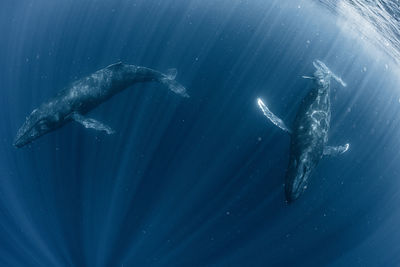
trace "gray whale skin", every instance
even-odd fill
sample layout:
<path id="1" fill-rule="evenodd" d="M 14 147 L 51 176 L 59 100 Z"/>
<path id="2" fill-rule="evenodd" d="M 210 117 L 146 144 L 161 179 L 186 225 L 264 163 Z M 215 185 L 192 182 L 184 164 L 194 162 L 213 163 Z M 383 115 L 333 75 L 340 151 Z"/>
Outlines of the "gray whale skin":
<path id="1" fill-rule="evenodd" d="M 331 114 L 330 93 L 330 81 L 332 77 L 343 86 L 347 86 L 342 80 L 329 70 L 329 69 L 323 62 L 317 60 L 312 63 L 316 69 L 313 77 L 303 76 L 303 78 L 312 79 L 314 82 L 314 86 L 302 101 L 297 113 L 291 130 L 288 128 L 283 121 L 271 112 L 261 99 L 258 99 L 258 104 L 265 116 L 274 124 L 291 135 L 289 162 L 285 178 L 285 191 L 286 201 L 289 203 L 297 199 L 306 190 L 310 176 L 323 156 L 334 156 L 339 155 L 345 152 L 349 149 L 349 144 L 333 147 L 327 145 Z"/>
<path id="2" fill-rule="evenodd" d="M 59 128 L 71 121 L 75 121 L 81 124 L 86 128 L 90 128 L 111 134 L 115 132 L 108 126 L 98 121 L 84 116 L 88 112 L 118 93 L 131 86 L 137 83 L 150 82 L 156 82 L 160 83 L 168 88 L 172 91 L 184 97 L 188 97 L 185 88 L 175 81 L 176 69 L 170 69 L 166 75 L 162 73 L 148 68 L 125 64 L 118 62 L 100 70 L 88 76 L 77 81 L 73 82 L 71 86 L 61 91 L 53 98 L 49 101 L 44 103 L 27 117 L 25 122 L 19 130 L 14 141 L 14 145 L 18 148 L 25 146 L 43 135 Z"/>

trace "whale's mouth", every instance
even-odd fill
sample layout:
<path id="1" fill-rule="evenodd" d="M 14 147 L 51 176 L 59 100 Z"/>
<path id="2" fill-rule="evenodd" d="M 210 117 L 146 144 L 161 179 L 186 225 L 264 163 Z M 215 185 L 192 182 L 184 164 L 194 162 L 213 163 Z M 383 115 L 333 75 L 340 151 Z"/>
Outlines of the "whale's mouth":
<path id="1" fill-rule="evenodd" d="M 306 188 L 307 178 L 306 180 L 305 176 L 306 178 L 307 168 L 304 164 L 303 166 L 301 176 L 298 178 L 296 178 L 300 180 L 299 181 L 296 188 L 295 193 L 296 191 L 296 195 L 300 196 L 300 195 Z"/>
<path id="2" fill-rule="evenodd" d="M 18 131 L 13 144 L 15 147 L 20 148 L 30 143 L 34 140 L 40 136 L 44 134 L 45 130 L 46 130 L 40 122 L 44 121 L 42 120 L 38 120 L 33 122 L 28 118 L 27 120 L 21 127 Z"/>
<path id="3" fill-rule="evenodd" d="M 286 192 L 286 198 L 289 203 L 290 203 L 298 199 L 307 187 L 307 183 L 308 171 L 307 167 L 304 165 L 300 167 L 299 166 L 296 177 L 294 178 L 292 186 Z"/>
<path id="4" fill-rule="evenodd" d="M 25 145 L 22 139 L 23 138 L 16 138 L 14 141 L 13 145 L 18 148 L 20 148 Z"/>
<path id="5" fill-rule="evenodd" d="M 15 147 L 20 148 L 29 143 L 33 141 L 32 140 L 36 138 L 37 134 L 36 132 L 37 132 L 34 128 L 30 128 L 27 130 L 22 129 L 25 127 L 21 127 L 21 128 L 16 137 L 13 144 Z"/>
<path id="6" fill-rule="evenodd" d="M 15 147 L 20 148 L 30 143 L 32 141 L 28 141 L 21 139 L 17 139 L 19 140 L 15 140 L 13 144 Z"/>

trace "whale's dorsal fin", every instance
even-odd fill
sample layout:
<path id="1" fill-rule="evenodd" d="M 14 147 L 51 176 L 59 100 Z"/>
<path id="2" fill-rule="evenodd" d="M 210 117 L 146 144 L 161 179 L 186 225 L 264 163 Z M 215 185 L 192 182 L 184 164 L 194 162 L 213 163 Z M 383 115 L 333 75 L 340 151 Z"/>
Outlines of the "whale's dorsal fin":
<path id="1" fill-rule="evenodd" d="M 84 116 L 76 112 L 75 112 L 70 115 L 70 118 L 84 126 L 85 128 L 89 128 L 94 129 L 100 131 L 104 131 L 108 134 L 114 134 L 115 132 L 112 128 L 94 119 L 84 117 Z"/>
<path id="2" fill-rule="evenodd" d="M 271 112 L 268 108 L 260 98 L 258 98 L 257 101 L 258 105 L 262 111 L 265 116 L 275 125 L 279 127 L 281 129 L 289 133 L 290 135 L 291 131 L 285 124 L 282 119 L 281 119 Z"/>
<path id="3" fill-rule="evenodd" d="M 122 61 L 118 61 L 118 62 L 112 64 L 106 67 L 107 68 L 120 67 L 124 64 L 123 63 Z"/>
<path id="4" fill-rule="evenodd" d="M 325 146 L 323 151 L 323 155 L 326 156 L 337 156 L 346 152 L 349 148 L 349 144 L 348 143 L 342 146 L 338 146 L 334 147 L 330 146 Z"/>

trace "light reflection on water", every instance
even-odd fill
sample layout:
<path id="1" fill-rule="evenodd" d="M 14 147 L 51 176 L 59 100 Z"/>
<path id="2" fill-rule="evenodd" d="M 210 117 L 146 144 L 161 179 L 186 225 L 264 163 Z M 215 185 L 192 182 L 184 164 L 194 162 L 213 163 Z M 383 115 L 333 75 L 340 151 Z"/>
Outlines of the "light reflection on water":
<path id="1" fill-rule="evenodd" d="M 321 3 L 338 16 L 338 25 L 346 31 L 351 31 L 359 34 L 369 42 L 375 45 L 381 50 L 388 54 L 395 62 L 400 63 L 400 2 L 396 0 L 319 0 L 320 4 Z"/>

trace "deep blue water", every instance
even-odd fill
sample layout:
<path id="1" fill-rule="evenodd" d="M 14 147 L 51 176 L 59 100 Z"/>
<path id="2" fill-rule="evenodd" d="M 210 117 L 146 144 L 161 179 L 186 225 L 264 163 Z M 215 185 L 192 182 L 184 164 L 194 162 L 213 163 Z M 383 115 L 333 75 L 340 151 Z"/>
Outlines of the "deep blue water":
<path id="1" fill-rule="evenodd" d="M 116 0 L 13 1 L 3 0 L 0 4 L 0 84 L 1 88 L 0 107 L 0 266 L 400 266 L 399 246 L 400 156 L 400 111 L 397 60 L 354 33 L 345 31 L 334 15 L 315 1 L 166 0 Z M 117 133 L 109 136 L 72 123 L 39 139 L 25 148 L 17 149 L 11 145 L 16 132 L 31 111 L 73 81 L 119 60 L 164 71 L 171 67 L 178 68 L 177 80 L 187 88 L 190 98 L 182 98 L 158 84 L 137 85 L 121 93 L 91 112 L 90 116 L 111 126 Z M 315 72 L 311 62 L 316 59 L 322 60 L 349 85 L 345 89 L 332 81 L 332 121 L 329 144 L 336 145 L 350 143 L 350 150 L 341 157 L 322 159 L 305 194 L 293 204 L 285 203 L 283 185 L 289 154 L 289 137 L 268 122 L 256 106 L 256 97 L 262 97 L 273 111 L 290 124 L 302 99 L 311 87 L 310 81 L 300 77 Z"/>

